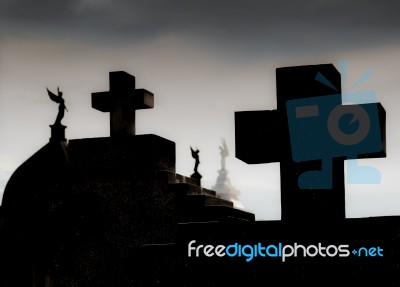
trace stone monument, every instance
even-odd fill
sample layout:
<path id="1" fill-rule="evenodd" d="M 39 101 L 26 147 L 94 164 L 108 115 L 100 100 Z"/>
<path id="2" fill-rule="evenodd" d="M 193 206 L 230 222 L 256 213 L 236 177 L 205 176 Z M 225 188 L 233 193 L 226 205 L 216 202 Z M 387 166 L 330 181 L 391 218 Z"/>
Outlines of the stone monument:
<path id="1" fill-rule="evenodd" d="M 153 108 L 153 93 L 135 87 L 135 77 L 123 71 L 110 72 L 110 92 L 92 93 L 92 107 L 104 112 L 110 112 L 110 137 L 73 139 L 67 141 L 59 129 L 65 107 L 60 90 L 57 96 L 49 92 L 50 97 L 59 104 L 59 113 L 52 129 L 52 137 L 47 144 L 27 160 L 13 173 L 5 189 L 0 215 L 0 238 L 0 286 L 13 287 L 115 286 L 121 287 L 148 286 L 158 276 L 147 278 L 147 273 L 158 264 L 142 271 L 144 261 L 148 258 L 148 251 L 142 255 L 145 246 L 162 246 L 167 249 L 180 241 L 180 225 L 197 222 L 254 221 L 254 214 L 233 208 L 233 203 L 217 197 L 215 191 L 202 188 L 197 180 L 175 173 L 175 143 L 153 134 L 135 135 L 135 109 Z"/>
<path id="2" fill-rule="evenodd" d="M 135 77 L 122 71 L 110 72 L 110 92 L 92 93 L 92 107 L 110 114 L 110 137 L 65 140 L 64 136 L 55 136 L 15 171 L 7 184 L 0 213 L 0 287 L 71 287 L 114 287 L 175 286 L 179 287 L 240 286 L 264 286 L 274 282 L 287 286 L 323 286 L 329 284 L 336 286 L 400 286 L 400 216 L 346 219 L 345 213 L 343 161 L 345 153 L 359 158 L 385 156 L 385 112 L 381 104 L 373 103 L 351 110 L 340 103 L 340 75 L 332 64 L 277 68 L 277 110 L 235 112 L 236 157 L 248 163 L 280 162 L 282 220 L 255 221 L 255 215 L 233 207 L 233 202 L 217 197 L 216 191 L 201 187 L 199 180 L 175 173 L 175 142 L 152 134 L 135 135 L 135 109 L 153 107 L 153 93 L 135 88 Z M 370 117 L 371 134 L 365 135 L 365 140 L 345 149 L 322 149 L 332 146 L 320 144 L 329 129 L 319 117 L 333 111 L 335 116 L 355 112 L 361 108 L 370 116 L 371 107 L 377 108 L 377 117 Z M 226 159 L 229 153 L 224 141 L 221 146 L 221 177 L 227 176 Z M 336 90 L 323 85 L 314 79 L 321 72 L 336 86 Z M 355 139 L 349 134 L 335 133 L 329 140 Z M 295 157 L 299 147 L 305 148 L 304 159 Z M 196 170 L 200 162 L 198 151 L 193 150 Z M 345 256 L 338 255 L 338 246 L 347 249 Z M 366 146 L 370 140 L 378 145 Z M 59 127 L 62 115 L 55 121 Z M 190 245 L 194 248 L 189 256 Z"/>

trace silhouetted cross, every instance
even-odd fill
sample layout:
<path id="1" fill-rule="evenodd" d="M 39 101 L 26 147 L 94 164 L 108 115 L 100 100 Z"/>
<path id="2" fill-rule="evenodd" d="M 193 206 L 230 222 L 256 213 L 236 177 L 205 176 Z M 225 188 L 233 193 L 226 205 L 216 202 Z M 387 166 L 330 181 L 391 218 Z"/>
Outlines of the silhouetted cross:
<path id="1" fill-rule="evenodd" d="M 154 95 L 150 92 L 144 89 L 135 89 L 135 77 L 123 71 L 109 72 L 110 91 L 106 92 L 102 92 L 92 93 L 92 106 L 93 108 L 103 112 L 110 112 L 110 136 L 115 137 L 135 135 L 135 111 L 139 109 L 149 109 L 154 107 Z"/>
<path id="2" fill-rule="evenodd" d="M 355 105 L 342 105 L 340 74 L 332 64 L 320 65 L 278 68 L 276 72 L 277 110 L 239 112 L 235 112 L 235 127 L 236 157 L 249 164 L 279 162 L 281 175 L 281 207 L 283 220 L 325 220 L 330 219 L 339 220 L 345 218 L 344 158 L 385 157 L 385 111 L 379 103 Z"/>

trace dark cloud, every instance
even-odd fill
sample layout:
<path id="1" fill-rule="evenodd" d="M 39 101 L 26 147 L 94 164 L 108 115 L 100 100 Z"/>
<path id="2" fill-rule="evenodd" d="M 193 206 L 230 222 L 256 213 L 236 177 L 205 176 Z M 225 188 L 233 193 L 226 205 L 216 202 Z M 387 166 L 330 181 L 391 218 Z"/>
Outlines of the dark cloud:
<path id="1" fill-rule="evenodd" d="M 41 23 L 44 25 L 48 25 L 57 20 L 66 18 L 70 17 L 72 9 L 78 2 L 80 0 L 69 1 L 71 0 L 63 1 L 42 1 L 20 0 L 16 1 L 4 0 L 0 0 L 0 14 L 3 20 L 3 24 L 6 20 L 11 25 L 17 22 L 34 23 Z"/>
<path id="2" fill-rule="evenodd" d="M 4 35 L 27 35 L 31 31 L 35 31 L 34 35 L 38 37 L 65 37 L 80 41 L 99 41 L 105 43 L 140 43 L 149 39 L 171 34 L 218 46 L 242 49 L 253 47 L 260 49 L 279 50 L 325 49 L 369 45 L 380 45 L 384 43 L 397 43 L 397 36 L 400 26 L 400 18 L 398 14 L 400 3 L 396 1 L 346 0 L 321 1 L 311 0 L 300 1 L 296 0 L 281 0 L 263 1 L 249 0 L 243 1 L 227 0 L 211 1 L 165 0 L 161 1 L 151 0 L 121 1 L 101 0 L 31 1 L 0 0 L 0 21 Z"/>

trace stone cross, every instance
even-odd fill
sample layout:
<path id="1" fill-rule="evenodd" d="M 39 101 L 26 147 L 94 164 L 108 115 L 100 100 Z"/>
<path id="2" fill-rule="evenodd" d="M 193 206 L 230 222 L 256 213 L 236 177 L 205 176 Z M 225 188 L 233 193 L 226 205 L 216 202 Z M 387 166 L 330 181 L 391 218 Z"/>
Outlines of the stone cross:
<path id="1" fill-rule="evenodd" d="M 386 156 L 385 131 L 385 112 L 380 103 L 356 105 L 342 105 L 340 74 L 332 64 L 278 68 L 276 72 L 277 110 L 235 112 L 235 133 L 236 157 L 249 164 L 279 162 L 281 177 L 281 206 L 282 220 L 291 221 L 308 220 L 343 220 L 345 215 L 344 159 L 353 158 L 382 157 Z M 326 79 L 325 84 L 316 78 Z"/>
<path id="2" fill-rule="evenodd" d="M 110 137 L 116 137 L 135 135 L 135 111 L 139 109 L 149 109 L 154 107 L 154 95 L 150 92 L 144 89 L 135 89 L 135 77 L 123 71 L 109 72 L 110 91 L 106 92 L 102 92 L 92 93 L 92 106 L 93 108 L 103 112 L 110 112 Z"/>

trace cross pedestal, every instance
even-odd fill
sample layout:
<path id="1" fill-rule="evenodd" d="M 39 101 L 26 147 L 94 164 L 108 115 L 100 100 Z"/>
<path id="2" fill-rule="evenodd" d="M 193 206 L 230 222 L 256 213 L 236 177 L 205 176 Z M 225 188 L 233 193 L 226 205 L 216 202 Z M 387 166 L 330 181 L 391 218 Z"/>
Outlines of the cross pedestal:
<path id="1" fill-rule="evenodd" d="M 135 135 L 135 111 L 139 109 L 149 109 L 154 107 L 154 94 L 144 89 L 135 89 L 135 77 L 123 71 L 109 72 L 110 90 L 107 92 L 102 92 L 92 93 L 92 106 L 93 108 L 103 112 L 110 112 L 110 137 L 117 137 Z"/>
<path id="2" fill-rule="evenodd" d="M 356 105 L 342 105 L 341 96 L 341 81 L 340 74 L 332 64 L 319 65 L 278 68 L 276 72 L 277 102 L 277 110 L 267 111 L 247 111 L 235 113 L 235 127 L 236 157 L 249 164 L 279 162 L 281 177 L 281 203 L 282 221 L 310 220 L 340 220 L 345 218 L 344 160 L 350 158 L 385 157 L 385 111 L 379 103 Z M 330 79 L 325 82 L 317 80 L 321 78 Z"/>

